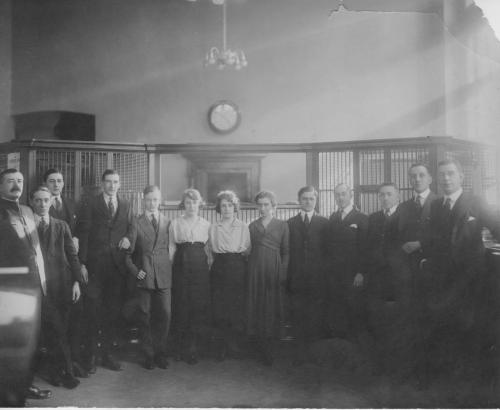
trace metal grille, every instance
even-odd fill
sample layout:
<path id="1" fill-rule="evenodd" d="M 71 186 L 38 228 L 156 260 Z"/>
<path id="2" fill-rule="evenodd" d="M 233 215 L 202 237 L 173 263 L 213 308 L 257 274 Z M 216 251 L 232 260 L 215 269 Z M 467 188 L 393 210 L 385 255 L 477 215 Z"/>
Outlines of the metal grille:
<path id="1" fill-rule="evenodd" d="M 44 183 L 43 179 L 43 175 L 48 169 L 53 168 L 59 169 L 61 171 L 64 178 L 64 195 L 73 199 L 75 192 L 75 151 L 40 150 L 36 150 L 35 171 L 35 176 L 36 180 L 32 181 L 34 186 Z"/>
<path id="2" fill-rule="evenodd" d="M 495 149 L 490 148 L 488 149 L 483 149 L 481 152 L 480 165 L 481 163 L 481 173 L 482 191 L 484 196 L 486 200 L 489 204 L 497 204 L 498 193 L 496 173 L 497 162 L 497 153 Z"/>
<path id="3" fill-rule="evenodd" d="M 144 189 L 148 182 L 148 158 L 147 154 L 143 153 L 115 152 L 113 155 L 113 168 L 120 174 L 121 190 L 123 191 L 136 192 L 140 192 Z"/>
<path id="4" fill-rule="evenodd" d="M 391 182 L 393 182 L 399 187 L 401 196 L 401 201 L 404 201 L 410 198 L 412 194 L 412 189 L 409 182 L 408 175 L 408 170 L 412 164 L 419 162 L 428 163 L 429 153 L 427 149 L 423 148 L 411 148 L 405 149 L 391 150 Z"/>
<path id="5" fill-rule="evenodd" d="M 328 217 L 336 208 L 334 200 L 334 187 L 341 183 L 344 183 L 354 188 L 354 164 L 352 151 L 338 151 L 334 152 L 319 152 L 319 205 L 320 213 Z"/>
<path id="6" fill-rule="evenodd" d="M 359 152 L 359 166 L 360 204 L 359 204 L 361 211 L 367 214 L 374 212 L 378 209 L 377 190 L 379 185 L 385 182 L 385 153 L 383 149 L 378 149 L 376 150 L 364 150 Z"/>
<path id="7" fill-rule="evenodd" d="M 81 162 L 81 187 L 92 187 L 100 185 L 101 178 L 104 171 L 107 167 L 107 152 L 87 152 L 84 151 L 80 152 Z"/>

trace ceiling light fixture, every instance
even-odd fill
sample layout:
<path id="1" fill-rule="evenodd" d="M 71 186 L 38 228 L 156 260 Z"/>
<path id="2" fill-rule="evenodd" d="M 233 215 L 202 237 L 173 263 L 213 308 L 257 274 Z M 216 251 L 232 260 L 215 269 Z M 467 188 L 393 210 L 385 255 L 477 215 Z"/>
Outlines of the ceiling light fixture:
<path id="1" fill-rule="evenodd" d="M 216 47 L 211 47 L 207 53 L 205 59 L 205 66 L 214 65 L 219 69 L 223 70 L 226 66 L 233 67 L 238 70 L 247 66 L 248 64 L 246 57 L 243 51 L 239 49 L 233 50 L 227 48 L 227 0 L 212 0 L 212 3 L 216 5 L 222 5 L 223 17 L 223 38 L 222 49 L 220 50 Z"/>

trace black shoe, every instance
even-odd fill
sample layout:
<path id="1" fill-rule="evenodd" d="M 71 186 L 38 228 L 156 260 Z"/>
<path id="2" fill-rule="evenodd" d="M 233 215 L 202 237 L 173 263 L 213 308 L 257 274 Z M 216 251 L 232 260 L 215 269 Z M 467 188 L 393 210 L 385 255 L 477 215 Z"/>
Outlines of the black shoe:
<path id="1" fill-rule="evenodd" d="M 33 385 L 31 385 L 28 389 L 27 393 L 26 398 L 31 399 L 45 399 L 50 398 L 52 394 L 51 390 L 43 390 Z"/>
<path id="2" fill-rule="evenodd" d="M 77 361 L 73 362 L 73 370 L 75 377 L 82 378 L 88 378 L 89 376 L 89 372 L 86 371 Z"/>
<path id="3" fill-rule="evenodd" d="M 96 372 L 96 357 L 93 355 L 91 355 L 88 359 L 84 365 L 84 370 L 86 370 L 90 376 L 90 374 L 95 374 Z"/>
<path id="4" fill-rule="evenodd" d="M 147 356 L 144 363 L 144 368 L 150 370 L 154 369 L 155 367 L 155 363 L 153 357 L 149 356 Z"/>
<path id="5" fill-rule="evenodd" d="M 164 355 L 159 355 L 157 358 L 157 363 L 159 368 L 163 369 L 167 369 L 169 366 L 169 362 L 167 361 L 167 357 Z"/>
<path id="6" fill-rule="evenodd" d="M 80 382 L 78 379 L 71 375 L 67 373 L 63 375 L 61 379 L 62 381 L 62 386 L 63 386 L 68 389 L 73 389 L 77 387 L 80 383 Z"/>
<path id="7" fill-rule="evenodd" d="M 121 365 L 111 354 L 106 354 L 108 355 L 103 356 L 102 363 L 103 367 L 110 369 L 108 370 L 118 371 L 122 370 L 122 366 Z"/>
<path id="8" fill-rule="evenodd" d="M 53 386 L 58 387 L 62 385 L 62 376 L 59 372 L 53 371 L 49 373 L 48 382 Z"/>

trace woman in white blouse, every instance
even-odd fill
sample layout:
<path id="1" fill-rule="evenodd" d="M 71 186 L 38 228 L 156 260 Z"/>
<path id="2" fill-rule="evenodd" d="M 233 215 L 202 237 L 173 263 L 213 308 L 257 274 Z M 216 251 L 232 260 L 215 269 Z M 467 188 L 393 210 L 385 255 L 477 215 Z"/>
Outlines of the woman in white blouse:
<path id="1" fill-rule="evenodd" d="M 169 232 L 169 251 L 173 258 L 172 309 L 173 332 L 176 336 L 177 348 L 176 359 L 182 359 L 191 365 L 198 362 L 198 350 L 201 337 L 210 334 L 210 305 L 209 270 L 206 247 L 210 223 L 205 219 L 199 216 L 199 209 L 203 202 L 201 195 L 196 189 L 187 189 L 183 194 L 180 208 L 184 210 L 184 214 L 171 222 Z"/>
<path id="2" fill-rule="evenodd" d="M 239 200 L 236 194 L 231 190 L 218 192 L 215 210 L 221 216 L 218 221 L 210 226 L 209 235 L 209 243 L 213 258 L 210 274 L 211 278 L 212 312 L 213 323 L 215 331 L 216 351 L 216 359 L 224 360 L 227 353 L 234 354 L 242 350 L 238 346 L 243 344 L 245 329 L 246 306 L 245 302 L 247 273 L 246 264 L 246 259 L 250 249 L 250 233 L 247 225 L 236 217 L 239 209 Z"/>

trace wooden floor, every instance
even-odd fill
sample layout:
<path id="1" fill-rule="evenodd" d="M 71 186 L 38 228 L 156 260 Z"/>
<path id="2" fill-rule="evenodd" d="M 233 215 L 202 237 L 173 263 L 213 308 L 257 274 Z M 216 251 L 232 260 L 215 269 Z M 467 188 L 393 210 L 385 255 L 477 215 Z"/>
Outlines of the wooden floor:
<path id="1" fill-rule="evenodd" d="M 52 397 L 47 400 L 29 400 L 27 406 L 32 407 L 55 407 L 62 406 L 95 407 L 265 407 L 278 408 L 282 407 L 347 408 L 375 408 L 498 407 L 500 403 L 500 395 L 490 387 L 464 384 L 454 385 L 444 382 L 438 383 L 423 391 L 418 390 L 411 382 L 395 384 L 388 379 L 369 375 L 365 368 L 349 369 L 332 362 L 332 355 L 323 363 L 313 360 L 301 366 L 292 366 L 288 346 L 281 346 L 277 359 L 272 367 L 264 366 L 251 359 L 228 359 L 223 362 L 216 362 L 209 358 L 203 359 L 196 366 L 171 360 L 169 369 L 146 370 L 141 365 L 136 346 L 129 346 L 118 352 L 123 360 L 124 369 L 118 373 L 99 367 L 96 374 L 81 380 L 81 385 L 72 391 L 61 387 L 53 387 L 39 377 L 35 381 L 39 387 L 52 389 Z"/>

